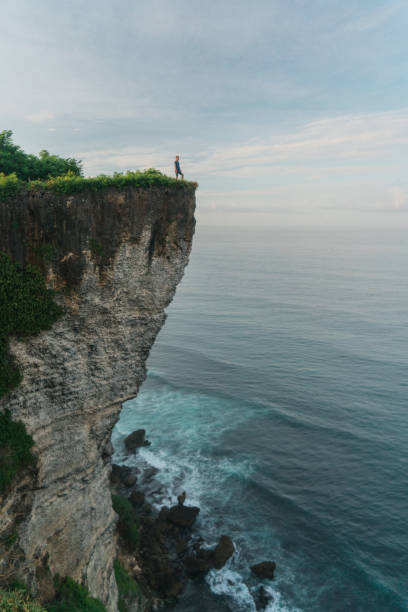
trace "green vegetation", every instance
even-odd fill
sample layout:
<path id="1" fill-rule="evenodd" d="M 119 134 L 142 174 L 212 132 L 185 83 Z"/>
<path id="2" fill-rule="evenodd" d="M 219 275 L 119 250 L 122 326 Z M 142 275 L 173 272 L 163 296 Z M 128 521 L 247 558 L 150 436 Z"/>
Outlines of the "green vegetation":
<path id="1" fill-rule="evenodd" d="M 9 336 L 14 335 L 20 338 L 38 333 L 44 329 L 50 329 L 52 325 L 62 313 L 62 309 L 54 302 L 53 292 L 47 289 L 41 271 L 30 265 L 23 267 L 15 263 L 4 253 L 0 253 L 0 398 L 20 383 L 21 377 L 13 358 L 9 352 Z"/>
<path id="2" fill-rule="evenodd" d="M 62 312 L 61 308 L 54 302 L 53 293 L 46 288 L 44 278 L 39 270 L 31 266 L 23 267 L 13 262 L 7 255 L 0 253 L 0 398 L 6 394 L 20 383 L 22 377 L 9 350 L 9 336 L 14 335 L 20 338 L 38 333 L 43 329 L 49 329 Z M 31 452 L 31 448 L 34 444 L 32 438 L 27 434 L 23 424 L 12 420 L 10 411 L 0 412 L 0 493 L 5 490 L 19 470 L 33 462 L 34 458 Z"/>
<path id="3" fill-rule="evenodd" d="M 28 190 L 47 189 L 60 193 L 69 194 L 85 191 L 97 192 L 107 188 L 123 189 L 127 187 L 133 187 L 146 188 L 154 186 L 176 187 L 181 188 L 192 183 L 185 181 L 178 181 L 163 174 L 157 170 L 153 169 L 149 169 L 144 171 L 129 171 L 125 173 L 116 173 L 112 176 L 104 175 L 86 178 L 69 174 L 51 179 L 47 181 L 32 181 L 27 184 Z"/>
<path id="4" fill-rule="evenodd" d="M 82 172 L 81 167 L 81 162 L 71 158 L 65 159 L 59 157 L 55 155 L 50 155 L 46 150 L 42 150 L 38 156 L 27 154 L 18 146 L 13 143 L 12 138 L 12 131 L 5 130 L 0 133 L 0 173 L 7 175 L 14 175 L 14 180 L 19 179 L 24 181 L 33 180 L 44 180 L 53 177 L 57 177 L 69 173 L 75 176 L 80 176 Z"/>
<path id="5" fill-rule="evenodd" d="M 22 181 L 18 179 L 17 174 L 13 173 L 6 175 L 2 172 L 0 172 L 0 199 L 6 199 L 13 196 L 17 195 L 20 190 L 22 185 Z"/>
<path id="6" fill-rule="evenodd" d="M 161 187 L 183 189 L 189 186 L 197 187 L 197 183 L 186 181 L 179 181 L 173 178 L 169 177 L 154 169 L 150 169 L 143 171 L 129 171 L 125 173 L 116 173 L 112 176 L 104 175 L 86 178 L 71 173 L 46 180 L 31 180 L 26 182 L 19 179 L 14 175 L 7 176 L 0 174 L 0 201 L 16 195 L 25 190 L 34 193 L 47 191 L 69 195 L 81 192 L 97 192 L 109 188 L 114 188 L 120 190 L 130 187 L 142 188 Z"/>
<path id="7" fill-rule="evenodd" d="M 9 349 L 8 339 L 0 337 L 0 398 L 19 384 L 22 380 L 22 376 L 15 362 L 15 360 Z"/>
<path id="8" fill-rule="evenodd" d="M 54 584 L 56 592 L 56 597 L 52 602 L 40 605 L 31 594 L 25 585 L 17 581 L 6 589 L 0 589 L 0 612 L 106 612 L 106 609 L 100 601 L 90 596 L 86 588 L 77 584 L 71 577 L 63 578 L 56 576 L 54 580 Z"/>
<path id="9" fill-rule="evenodd" d="M 38 246 L 37 251 L 38 254 L 45 262 L 50 263 L 56 260 L 58 255 L 56 246 L 54 243 L 44 242 Z"/>
<path id="10" fill-rule="evenodd" d="M 15 196 L 24 191 L 44 193 L 42 192 L 47 191 L 65 194 L 72 194 L 86 191 L 91 192 L 97 192 L 107 188 L 123 189 L 127 187 L 147 188 L 157 186 L 180 189 L 190 186 L 197 187 L 196 183 L 185 181 L 180 181 L 169 177 L 154 169 L 150 169 L 143 171 L 129 171 L 125 173 L 116 173 L 112 176 L 102 175 L 86 178 L 82 176 L 81 162 L 74 159 L 64 159 L 54 155 L 50 155 L 47 151 L 41 151 L 38 157 L 24 153 L 19 146 L 13 144 L 11 130 L 0 131 L 0 200 Z"/>
<path id="11" fill-rule="evenodd" d="M 119 612 L 128 612 L 128 606 L 123 598 L 119 597 L 118 602 L 118 608 Z"/>
<path id="12" fill-rule="evenodd" d="M 14 529 L 11 533 L 2 539 L 2 544 L 4 545 L 6 549 L 10 549 L 14 544 L 17 540 L 18 536 L 18 532 Z M 1 414 L 0 416 L 0 424 L 1 422 Z M 1 467 L 0 469 L 0 475 L 1 473 Z M 1 480 L 1 475 L 0 478 Z M 0 489 L 1 491 L 1 486 Z"/>
<path id="13" fill-rule="evenodd" d="M 116 581 L 119 593 L 119 597 L 118 606 L 120 612 L 128 612 L 128 607 L 126 600 L 140 594 L 140 587 L 134 579 L 130 577 L 123 566 L 117 558 L 114 562 L 114 568 Z"/>
<path id="14" fill-rule="evenodd" d="M 72 578 L 61 578 L 57 576 L 55 579 L 56 597 L 54 601 L 46 606 L 47 612 L 106 612 L 104 605 L 98 600 L 90 596 L 86 588 L 77 584 Z"/>
<path id="15" fill-rule="evenodd" d="M 10 410 L 6 410 L 0 413 L 0 494 L 5 490 L 19 470 L 32 463 L 35 460 L 30 450 L 34 444 L 33 439 L 27 433 L 24 425 L 20 422 L 12 421 Z M 10 545 L 14 542 L 7 542 Z"/>
<path id="16" fill-rule="evenodd" d="M 115 512 L 119 515 L 118 528 L 120 534 L 130 551 L 134 551 L 137 549 L 139 541 L 139 525 L 138 520 L 132 505 L 126 497 L 116 495 L 112 495 L 112 505 Z"/>
<path id="17" fill-rule="evenodd" d="M 0 588 L 0 612 L 47 612 L 39 603 L 34 600 L 26 590 L 21 590 L 7 591 Z"/>
<path id="18" fill-rule="evenodd" d="M 89 248 L 93 256 L 103 256 L 103 252 L 104 253 L 102 244 L 96 239 L 94 238 L 90 238 L 89 241 Z"/>

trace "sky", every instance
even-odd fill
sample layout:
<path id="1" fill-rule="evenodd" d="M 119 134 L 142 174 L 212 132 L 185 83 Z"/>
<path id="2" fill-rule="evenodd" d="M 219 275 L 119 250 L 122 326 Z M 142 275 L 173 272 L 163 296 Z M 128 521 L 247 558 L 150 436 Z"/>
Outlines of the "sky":
<path id="1" fill-rule="evenodd" d="M 85 175 L 154 167 L 172 175 L 174 156 L 179 153 L 186 178 L 199 181 L 198 210 L 204 222 L 240 224 L 303 222 L 317 224 L 328 218 L 340 223 L 347 218 L 363 224 L 382 219 L 408 223 L 408 174 L 406 170 L 408 135 L 408 2 L 404 0 L 224 0 L 209 3 L 202 0 L 110 0 L 3 0 L 1 4 L 0 37 L 1 74 L 0 129 L 13 129 L 15 142 L 33 154 L 44 148 L 56 154 L 82 159 Z"/>

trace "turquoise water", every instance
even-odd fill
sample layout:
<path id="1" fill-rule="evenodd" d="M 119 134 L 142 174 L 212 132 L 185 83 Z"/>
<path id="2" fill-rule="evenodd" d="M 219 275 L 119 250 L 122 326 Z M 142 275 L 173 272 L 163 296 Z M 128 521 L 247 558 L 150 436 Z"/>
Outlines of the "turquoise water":
<path id="1" fill-rule="evenodd" d="M 168 312 L 168 318 L 149 359 L 149 376 L 138 397 L 125 405 L 113 436 L 119 460 L 123 435 L 144 426 L 153 445 L 131 461 L 159 466 L 156 482 L 159 492 L 150 499 L 158 505 L 174 501 L 181 490 L 187 490 L 188 501 L 202 507 L 197 527 L 211 544 L 223 532 L 233 537 L 237 552 L 224 570 L 209 575 L 205 583 L 191 583 L 175 610 L 181 611 L 250 612 L 256 610 L 251 593 L 258 583 L 249 572 L 249 565 L 269 558 L 277 562 L 276 580 L 264 584 L 273 597 L 267 612 L 383 612 L 408 610 L 408 433 L 407 394 L 408 338 L 407 236 L 404 230 L 258 230 L 199 228 L 185 277 Z"/>

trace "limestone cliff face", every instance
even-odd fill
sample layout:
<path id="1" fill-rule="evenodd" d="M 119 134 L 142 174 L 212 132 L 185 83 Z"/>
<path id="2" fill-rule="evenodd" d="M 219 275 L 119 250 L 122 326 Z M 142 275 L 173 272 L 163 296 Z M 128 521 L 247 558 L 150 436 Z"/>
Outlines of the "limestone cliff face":
<path id="1" fill-rule="evenodd" d="M 24 475 L 0 502 L 0 537 L 20 513 L 18 544 L 23 553 L 14 564 L 35 588 L 41 580 L 41 566 L 48 565 L 52 573 L 71 576 L 88 587 L 91 594 L 101 599 L 111 612 L 116 612 L 117 592 L 112 567 L 116 552 L 115 530 L 116 516 L 112 509 L 108 482 L 110 470 L 110 435 L 124 400 L 136 395 L 145 375 L 145 361 L 165 318 L 164 310 L 171 300 L 188 259 L 194 230 L 194 185 L 181 188 L 154 187 L 144 190 L 131 188 L 68 196 L 45 193 L 0 203 L 0 251 L 6 251 L 19 261 L 34 263 L 43 268 L 50 286 L 60 290 L 58 300 L 65 306 L 65 314 L 51 329 L 24 341 L 12 340 L 11 347 L 24 376 L 22 384 L 10 396 L 0 401 L 0 408 L 9 407 L 15 419 L 22 420 L 36 443 L 37 469 Z M 3 568 L 14 563 L 3 551 Z"/>

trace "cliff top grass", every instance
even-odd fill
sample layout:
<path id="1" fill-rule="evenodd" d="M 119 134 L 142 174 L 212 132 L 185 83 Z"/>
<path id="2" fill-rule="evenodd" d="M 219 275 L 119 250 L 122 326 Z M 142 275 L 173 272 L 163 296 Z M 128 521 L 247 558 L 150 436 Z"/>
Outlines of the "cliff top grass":
<path id="1" fill-rule="evenodd" d="M 68 195 L 83 192 L 96 192 L 109 188 L 123 189 L 128 187 L 147 188 L 158 186 L 176 189 L 197 188 L 197 183 L 189 181 L 181 181 L 167 176 L 155 169 L 129 171 L 125 173 L 115 173 L 111 176 L 102 174 L 96 177 L 83 177 L 82 161 L 71 158 L 63 158 L 49 153 L 45 150 L 41 151 L 38 156 L 27 154 L 17 145 L 12 142 L 12 131 L 6 130 L 0 133 L 0 201 L 23 193 L 40 194 L 48 191 Z"/>
<path id="2" fill-rule="evenodd" d="M 100 175 L 96 177 L 85 177 L 76 175 L 72 172 L 56 177 L 51 177 L 46 180 L 39 179 L 26 181 L 18 178 L 16 172 L 8 175 L 0 172 L 0 200 L 5 200 L 23 193 L 34 194 L 40 194 L 47 192 L 69 195 L 84 192 L 98 192 L 110 188 L 122 190 L 128 187 L 140 188 L 163 187 L 180 190 L 188 188 L 196 188 L 198 183 L 169 177 L 154 169 L 150 169 L 143 171 L 129 171 L 125 173 L 115 173 L 111 176 L 107 175 Z"/>

